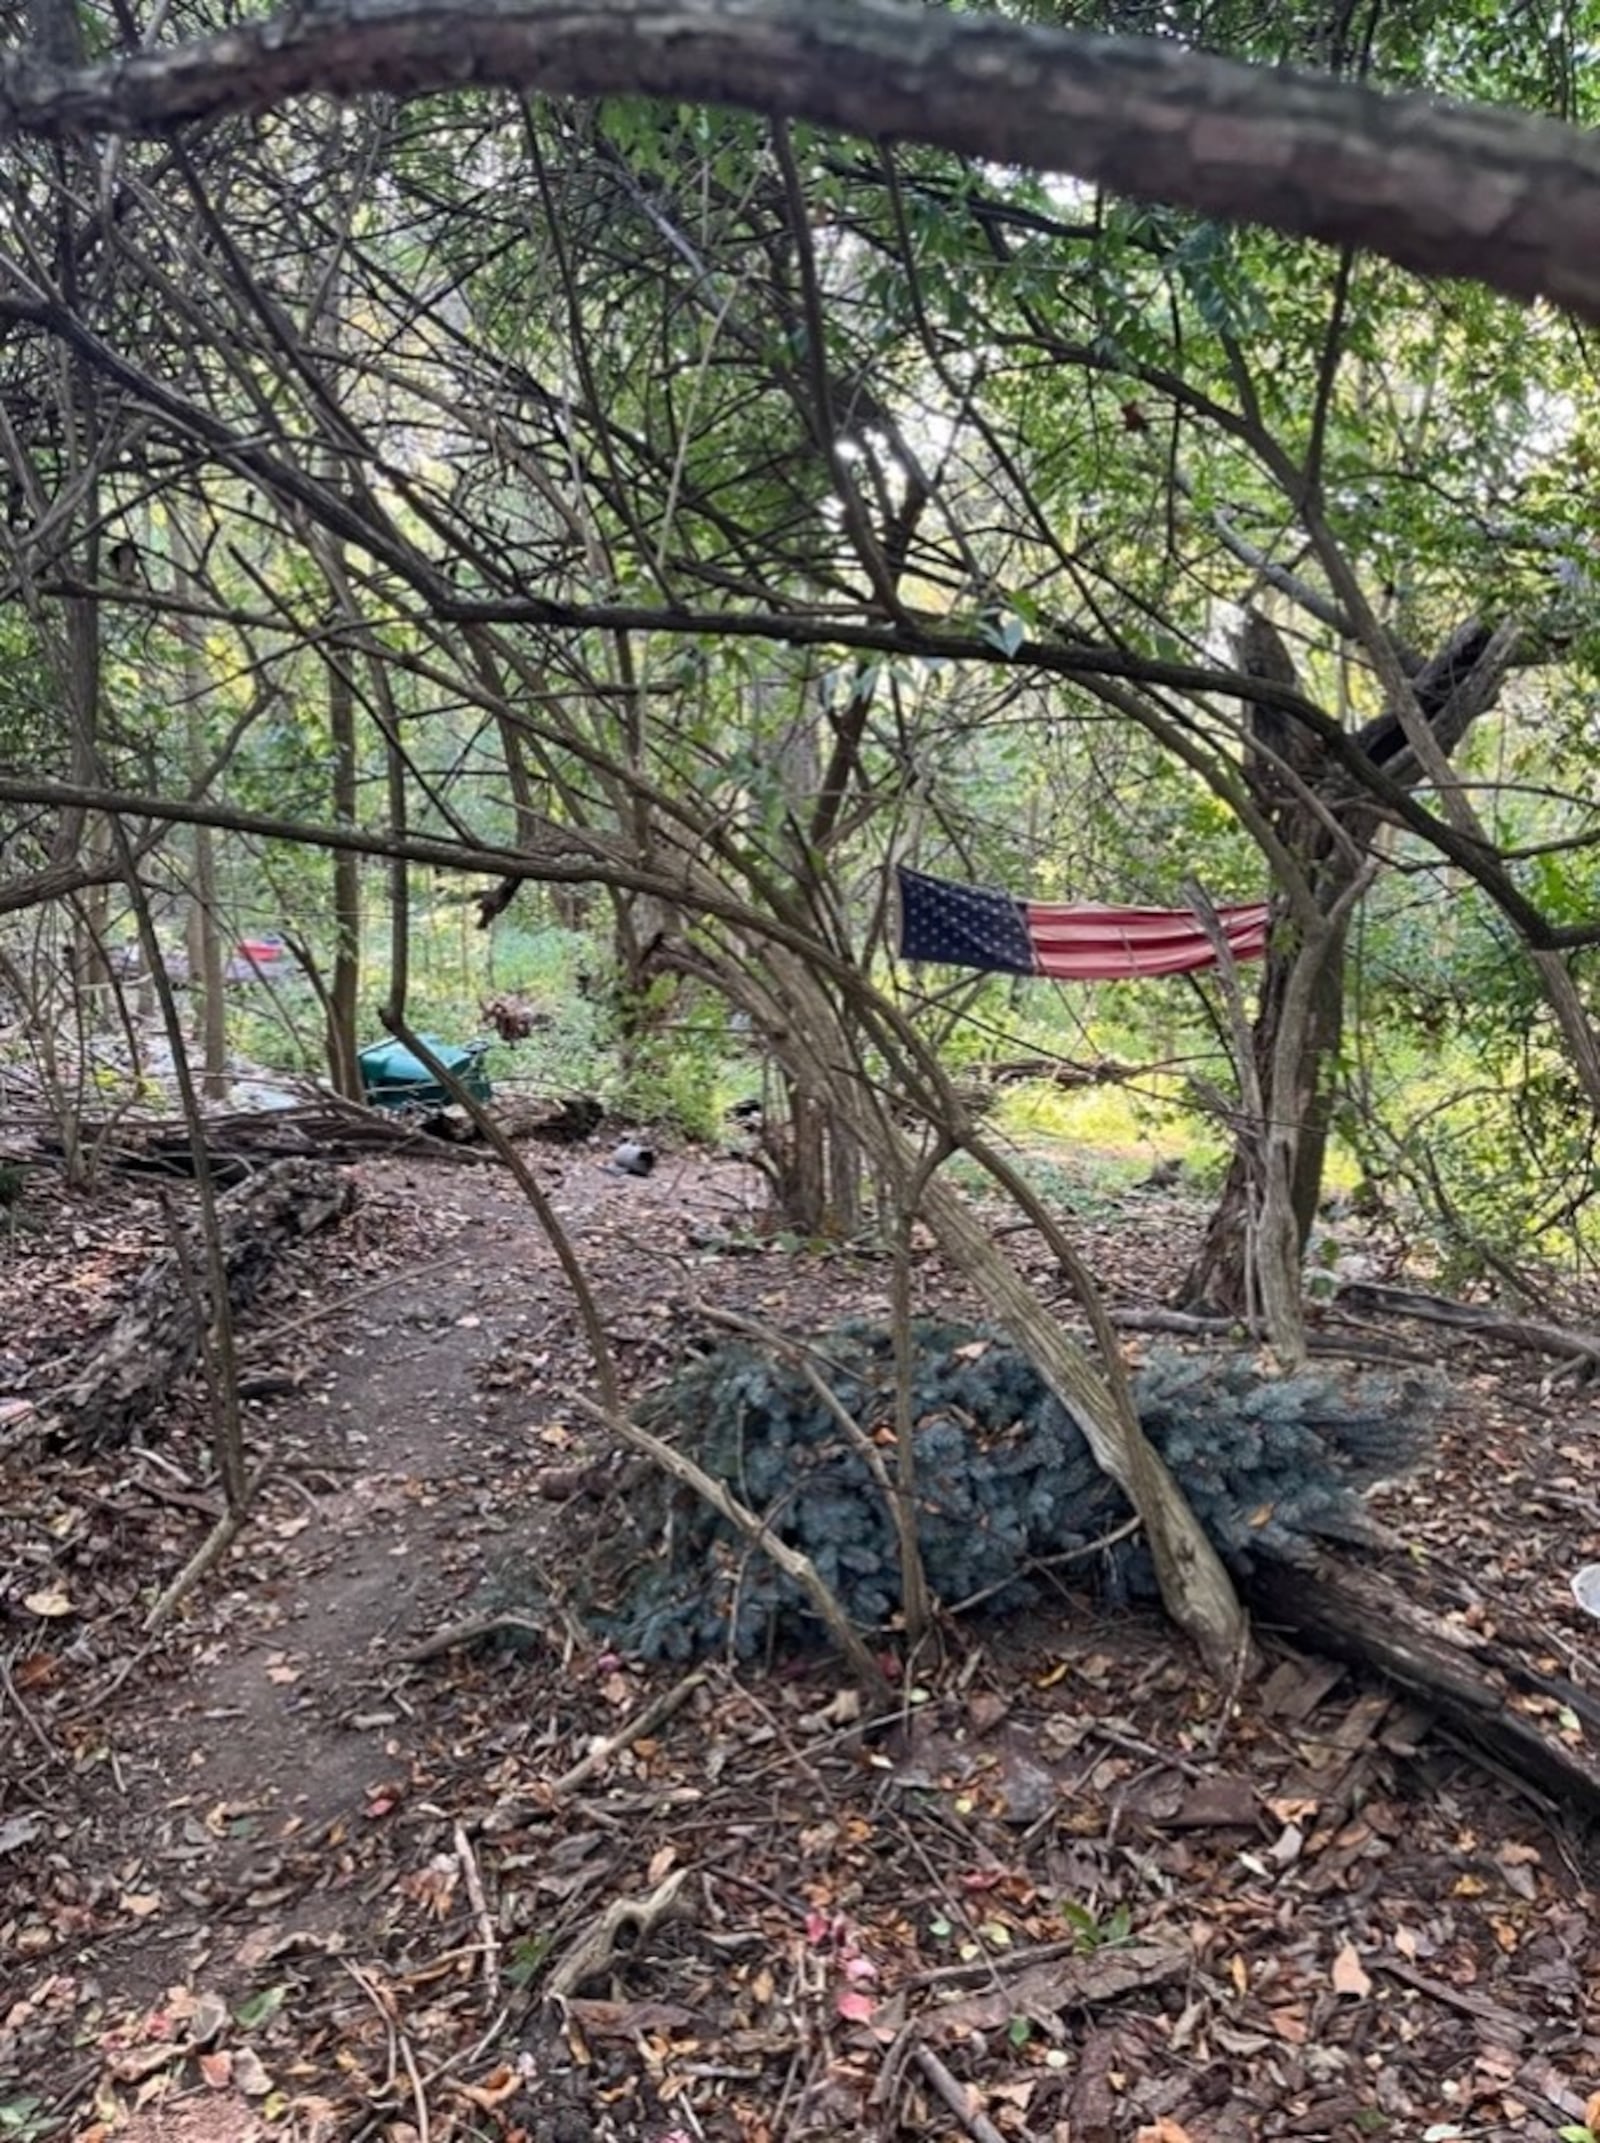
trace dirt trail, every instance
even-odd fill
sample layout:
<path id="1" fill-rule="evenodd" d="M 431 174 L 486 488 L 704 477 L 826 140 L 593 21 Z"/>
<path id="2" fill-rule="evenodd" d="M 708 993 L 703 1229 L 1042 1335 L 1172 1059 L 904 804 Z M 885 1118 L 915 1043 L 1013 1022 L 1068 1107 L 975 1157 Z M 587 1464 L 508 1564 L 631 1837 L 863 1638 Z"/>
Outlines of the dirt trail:
<path id="1" fill-rule="evenodd" d="M 388 1811 L 449 1735 L 449 1708 L 407 1689 L 406 1651 L 478 1611 L 496 1560 L 512 1551 L 561 1555 L 562 1508 L 540 1497 L 538 1476 L 571 1456 L 576 1429 L 563 1397 L 593 1387 L 569 1293 L 530 1206 L 498 1171 L 364 1167 L 362 1200 L 394 1214 L 403 1251 L 395 1270 L 297 1343 L 316 1366 L 310 1387 L 276 1409 L 259 1443 L 283 1458 L 243 1540 L 189 1607 L 171 1668 L 115 1719 L 116 1791 L 98 1798 L 107 1853 L 139 1856 L 164 1899 L 170 1885 L 204 1908 L 203 1918 L 168 1912 L 100 1966 L 107 1993 L 120 2002 L 150 2000 L 203 1949 L 220 1963 L 230 1921 L 254 1927 L 264 1898 L 315 1875 L 308 1850 Z M 698 1240 L 747 1220 L 758 1186 L 739 1162 L 625 1178 L 586 1152 L 540 1169 L 563 1223 L 586 1255 L 628 1369 L 665 1357 L 663 1302 Z M 353 1917 L 336 1894 L 319 1899 L 310 1917 L 321 1930 Z"/>

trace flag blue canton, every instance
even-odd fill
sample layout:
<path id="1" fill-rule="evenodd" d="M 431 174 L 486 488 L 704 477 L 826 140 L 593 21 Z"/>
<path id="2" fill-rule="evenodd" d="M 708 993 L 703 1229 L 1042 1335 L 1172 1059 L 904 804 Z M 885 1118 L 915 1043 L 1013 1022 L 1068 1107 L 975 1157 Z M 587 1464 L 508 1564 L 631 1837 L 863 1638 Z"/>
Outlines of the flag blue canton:
<path id="1" fill-rule="evenodd" d="M 901 928 L 900 951 L 905 959 L 971 967 L 993 972 L 1033 975 L 1038 971 L 1023 903 L 1004 892 L 961 886 L 930 878 L 901 866 L 898 872 Z"/>

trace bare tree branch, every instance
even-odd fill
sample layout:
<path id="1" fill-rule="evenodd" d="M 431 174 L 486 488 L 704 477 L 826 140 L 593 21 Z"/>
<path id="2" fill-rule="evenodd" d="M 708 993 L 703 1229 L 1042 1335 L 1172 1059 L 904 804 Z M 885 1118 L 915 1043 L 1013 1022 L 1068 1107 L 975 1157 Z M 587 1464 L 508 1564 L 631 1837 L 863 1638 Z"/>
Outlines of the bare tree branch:
<path id="1" fill-rule="evenodd" d="M 87 68 L 62 68 L 37 51 L 0 62 L 0 136 L 92 130 L 155 134 L 183 122 L 272 107 L 308 93 L 415 95 L 474 83 L 581 96 L 636 92 L 806 118 L 857 133 L 925 141 L 997 161 L 1053 169 L 1146 198 L 1382 254 L 1426 276 L 1471 276 L 1518 298 L 1546 297 L 1588 319 L 1600 319 L 1600 140 L 1543 117 L 1394 96 L 1291 71 L 1250 68 L 1165 41 L 1099 37 L 883 0 L 342 0 Z"/>

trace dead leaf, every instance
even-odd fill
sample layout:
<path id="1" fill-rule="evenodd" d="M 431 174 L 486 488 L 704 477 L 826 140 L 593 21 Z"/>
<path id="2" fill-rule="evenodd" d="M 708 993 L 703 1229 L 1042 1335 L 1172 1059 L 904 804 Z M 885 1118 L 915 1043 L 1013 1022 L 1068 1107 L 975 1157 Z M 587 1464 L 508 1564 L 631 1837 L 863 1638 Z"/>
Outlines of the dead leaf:
<path id="1" fill-rule="evenodd" d="M 669 2034 L 684 2031 L 695 2023 L 694 2013 L 681 2005 L 654 2001 L 628 2002 L 596 1998 L 570 1997 L 563 2006 L 568 2022 L 579 2029 L 585 2038 L 594 2041 L 612 2040 L 633 2043 L 643 2034 L 651 2032 Z"/>
<path id="2" fill-rule="evenodd" d="M 523 2078 L 514 2067 L 501 2062 L 479 2085 L 457 2083 L 452 2087 L 457 2094 L 485 2112 L 490 2112 L 517 2094 L 523 2088 Z"/>
<path id="3" fill-rule="evenodd" d="M 192 2045 L 203 2046 L 218 2037 L 229 2021 L 230 2012 L 228 2004 L 218 1994 L 207 1992 L 198 1997 L 189 2021 L 190 2040 Z"/>
<path id="4" fill-rule="evenodd" d="M 74 1611 L 73 1603 L 63 1588 L 52 1588 L 38 1591 L 24 1596 L 23 1605 L 32 1613 L 42 1618 L 53 1619 L 71 1615 Z"/>
<path id="5" fill-rule="evenodd" d="M 981 1735 L 990 1732 L 1007 1717 L 1010 1707 L 1008 1699 L 996 1691 L 980 1690 L 969 1696 L 967 1704 L 968 1717 L 975 1731 Z"/>
<path id="6" fill-rule="evenodd" d="M 1331 1982 L 1336 1993 L 1365 1998 L 1370 1992 L 1372 1983 L 1353 1944 L 1348 1942 L 1342 1946 L 1335 1959 L 1331 1974 Z"/>
<path id="7" fill-rule="evenodd" d="M 272 2080 L 257 2055 L 249 2047 L 241 2047 L 233 2055 L 233 2080 L 241 2091 L 250 2097 L 264 2097 L 273 2089 Z"/>
<path id="8" fill-rule="evenodd" d="M 1166 1820 L 1169 1827 L 1184 1829 L 1231 1828 L 1255 1829 L 1258 1818 L 1257 1798 L 1252 1782 L 1244 1777 L 1221 1775 L 1195 1781 L 1188 1787 L 1176 1812 Z"/>

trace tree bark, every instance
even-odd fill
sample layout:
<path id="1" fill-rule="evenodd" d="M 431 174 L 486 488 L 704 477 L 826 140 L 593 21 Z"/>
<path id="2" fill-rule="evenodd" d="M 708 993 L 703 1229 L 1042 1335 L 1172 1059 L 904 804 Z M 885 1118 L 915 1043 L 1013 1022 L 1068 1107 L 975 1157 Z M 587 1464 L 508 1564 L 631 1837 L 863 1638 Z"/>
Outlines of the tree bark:
<path id="1" fill-rule="evenodd" d="M 1544 1794 L 1591 1817 L 1600 1815 L 1600 1705 L 1591 1694 L 1542 1672 L 1506 1646 L 1414 1603 L 1380 1572 L 1319 1554 L 1301 1566 L 1263 1557 L 1246 1588 L 1262 1619 L 1286 1629 L 1318 1650 L 1377 1672 L 1418 1698 L 1445 1722 Z M 1555 1731 L 1555 1714 L 1578 1714 L 1583 1731 L 1568 1737 Z"/>
<path id="2" fill-rule="evenodd" d="M 39 47 L 0 63 L 0 136 L 88 129 L 154 133 L 232 112 L 265 110 L 308 93 L 414 95 L 473 84 L 585 97 L 638 94 L 791 115 L 852 132 L 927 142 L 996 162 L 1060 171 L 1136 196 L 1381 254 L 1425 276 L 1472 276 L 1523 300 L 1542 296 L 1588 319 L 1600 319 L 1600 145 L 1591 134 L 1540 117 L 1395 95 L 1285 69 L 1250 68 L 1167 40 L 1105 37 L 879 0 L 403 0 L 345 0 L 337 9 L 303 8 L 189 43 L 128 52 L 97 68 L 63 68 Z"/>
<path id="3" fill-rule="evenodd" d="M 1286 945 L 1276 932 L 1265 959 L 1251 1046 L 1263 1103 L 1264 1124 L 1241 1124 L 1225 1181 L 1198 1253 L 1178 1292 L 1182 1306 L 1252 1320 L 1261 1308 L 1259 1224 L 1268 1150 L 1276 1150 L 1288 1218 L 1279 1225 L 1280 1261 L 1290 1259 L 1296 1280 L 1319 1204 L 1333 1104 L 1331 1069 L 1342 1034 L 1345 930 L 1337 926 L 1330 945 L 1308 947 L 1298 937 Z"/>

